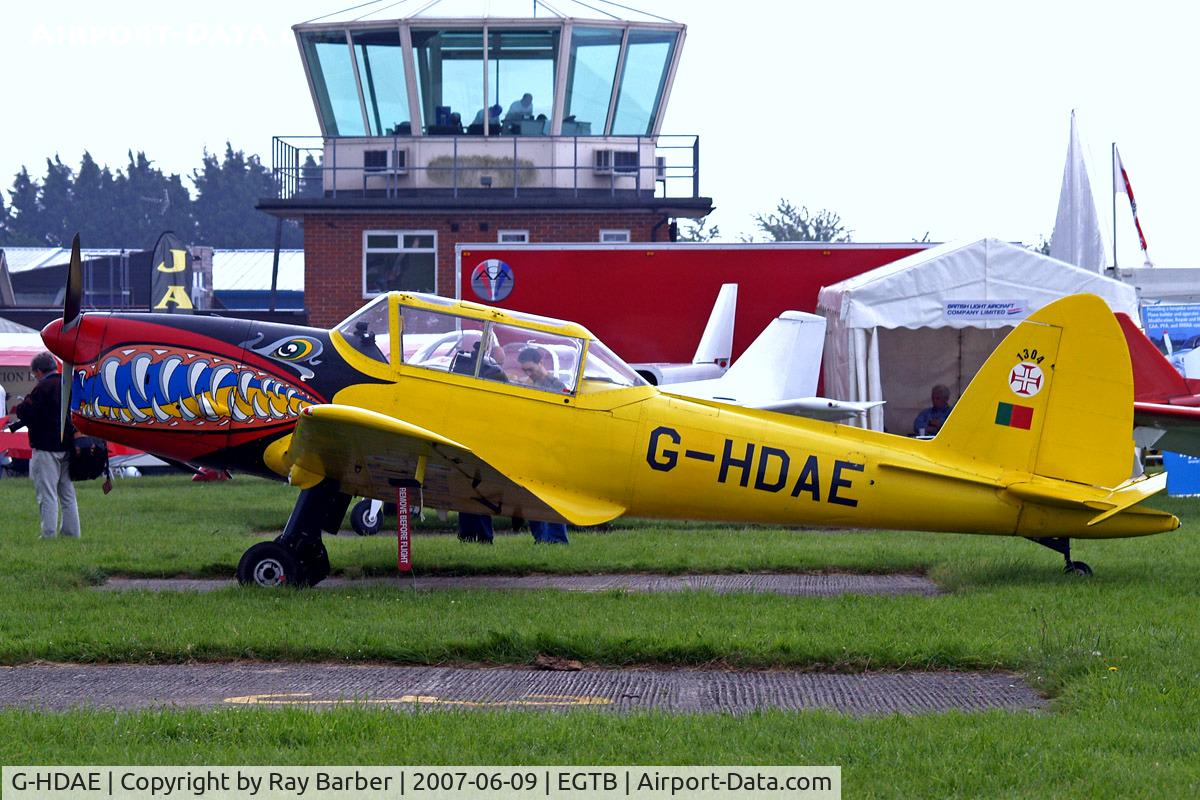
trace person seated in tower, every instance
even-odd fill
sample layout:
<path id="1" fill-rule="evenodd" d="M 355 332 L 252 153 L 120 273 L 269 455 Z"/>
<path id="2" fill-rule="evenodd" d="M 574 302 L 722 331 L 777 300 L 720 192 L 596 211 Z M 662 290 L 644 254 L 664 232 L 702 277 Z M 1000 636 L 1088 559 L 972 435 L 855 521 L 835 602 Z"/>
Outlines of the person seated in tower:
<path id="1" fill-rule="evenodd" d="M 533 119 L 533 99 L 531 93 L 525 93 L 522 97 L 511 104 L 505 117 L 505 122 L 523 119 Z"/>
<path id="2" fill-rule="evenodd" d="M 502 108 L 498 103 L 486 109 L 482 108 L 476 114 L 473 125 L 482 125 L 484 121 L 485 110 L 488 115 L 488 121 L 490 125 L 498 125 Z"/>

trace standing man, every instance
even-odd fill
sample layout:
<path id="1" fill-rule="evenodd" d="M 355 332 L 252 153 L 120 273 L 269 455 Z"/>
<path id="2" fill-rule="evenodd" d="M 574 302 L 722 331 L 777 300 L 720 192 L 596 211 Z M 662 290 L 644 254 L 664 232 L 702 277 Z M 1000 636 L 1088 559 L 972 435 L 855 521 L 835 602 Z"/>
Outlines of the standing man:
<path id="1" fill-rule="evenodd" d="M 41 517 L 41 539 L 55 538 L 59 525 L 59 512 L 61 508 L 61 532 L 64 537 L 80 538 L 80 525 L 75 492 L 68 473 L 68 453 L 74 437 L 69 432 L 64 442 L 60 426 L 61 383 L 56 361 L 49 352 L 41 352 L 33 358 L 30 365 L 38 382 L 24 400 L 13 409 L 20 424 L 27 426 L 32 454 L 30 462 L 30 476 L 34 484 Z"/>
<path id="2" fill-rule="evenodd" d="M 543 351 L 539 348 L 531 346 L 522 349 L 518 355 L 518 363 L 532 386 L 549 392 L 562 393 L 568 392 L 566 386 L 543 365 Z M 565 524 L 533 520 L 529 520 L 530 530 L 536 543 L 553 544 L 565 544 L 569 543 Z"/>

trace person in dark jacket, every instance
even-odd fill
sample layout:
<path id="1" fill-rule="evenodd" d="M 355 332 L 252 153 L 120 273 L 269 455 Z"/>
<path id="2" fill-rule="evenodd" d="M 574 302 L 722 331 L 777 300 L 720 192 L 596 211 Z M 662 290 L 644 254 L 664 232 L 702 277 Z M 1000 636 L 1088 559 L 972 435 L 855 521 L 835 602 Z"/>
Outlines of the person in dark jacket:
<path id="1" fill-rule="evenodd" d="M 64 440 L 60 426 L 61 383 L 56 361 L 49 352 L 42 352 L 33 358 L 31 366 L 38 383 L 24 400 L 14 408 L 13 412 L 19 423 L 27 427 L 32 454 L 29 471 L 33 482 L 40 511 L 42 539 L 53 539 L 59 531 L 59 513 L 61 510 L 61 533 L 63 537 L 80 538 L 80 525 L 75 490 L 68 473 L 69 451 L 73 443 L 73 434 L 69 425 L 67 435 Z"/>

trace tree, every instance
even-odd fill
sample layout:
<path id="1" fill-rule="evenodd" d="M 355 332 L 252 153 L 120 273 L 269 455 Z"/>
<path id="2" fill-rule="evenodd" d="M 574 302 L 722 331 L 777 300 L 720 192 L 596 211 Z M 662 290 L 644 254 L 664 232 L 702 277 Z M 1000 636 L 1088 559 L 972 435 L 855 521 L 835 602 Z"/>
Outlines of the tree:
<path id="1" fill-rule="evenodd" d="M 41 225 L 44 239 L 47 244 L 58 246 L 70 241 L 71 235 L 67 232 L 71 227 L 73 219 L 73 202 L 72 191 L 75 178 L 72 169 L 63 163 L 57 153 L 53 159 L 46 158 L 47 168 L 46 175 L 42 182 L 39 203 L 41 214 Z"/>
<path id="2" fill-rule="evenodd" d="M 6 225 L 7 231 L 7 244 L 11 246 L 44 246 L 48 244 L 42 222 L 41 208 L 39 202 L 40 185 L 29 174 L 27 168 L 23 167 L 15 177 L 13 187 L 10 192 L 10 210 Z"/>
<path id="3" fill-rule="evenodd" d="M 196 230 L 191 198 L 178 175 L 165 176 L 142 151 L 134 155 L 131 150 L 128 154 L 129 162 L 124 173 L 118 172 L 114 184 L 114 208 L 120 209 L 111 236 L 113 246 L 150 249 L 164 230 L 172 230 L 188 243 L 195 238 Z"/>
<path id="4" fill-rule="evenodd" d="M 718 240 L 720 236 L 719 227 L 714 225 L 711 229 L 706 227 L 709 220 L 706 216 L 698 221 L 691 220 L 685 223 L 686 227 L 680 227 L 677 236 L 677 242 L 709 242 Z"/>
<path id="5" fill-rule="evenodd" d="M 274 246 L 276 219 L 254 208 L 259 199 L 273 195 L 275 191 L 274 179 L 270 170 L 261 163 L 257 155 L 247 155 L 227 142 L 223 160 L 219 162 L 214 154 L 205 151 L 201 169 L 193 172 L 192 181 L 196 188 L 195 212 L 199 231 L 199 242 L 216 247 L 242 248 Z M 294 223 L 289 222 L 284 225 L 281 247 L 298 247 L 302 245 L 299 230 Z"/>
<path id="6" fill-rule="evenodd" d="M 785 199 L 781 199 L 778 204 L 774 213 L 767 215 L 755 214 L 754 218 L 758 228 L 769 236 L 771 241 L 849 242 L 853 232 L 845 228 L 838 214 L 824 208 L 812 215 L 805 205 L 798 209 Z"/>

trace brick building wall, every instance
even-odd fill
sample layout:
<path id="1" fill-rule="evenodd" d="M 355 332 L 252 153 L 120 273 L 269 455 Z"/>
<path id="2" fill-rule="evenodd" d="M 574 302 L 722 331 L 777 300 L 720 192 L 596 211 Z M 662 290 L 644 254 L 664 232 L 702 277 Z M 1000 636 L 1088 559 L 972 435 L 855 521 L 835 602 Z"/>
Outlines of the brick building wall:
<path id="1" fill-rule="evenodd" d="M 530 242 L 599 242 L 601 229 L 630 230 L 630 242 L 651 241 L 652 228 L 664 219 L 661 215 L 642 211 L 615 211 L 461 212 L 452 211 L 431 213 L 387 213 L 309 214 L 304 217 L 305 301 L 310 326 L 330 327 L 363 305 L 363 231 L 433 230 L 437 232 L 437 292 L 445 296 L 453 296 L 455 291 L 455 246 L 460 243 L 496 242 L 498 230 L 527 230 Z M 663 223 L 657 231 L 658 242 L 668 239 L 667 225 Z"/>

